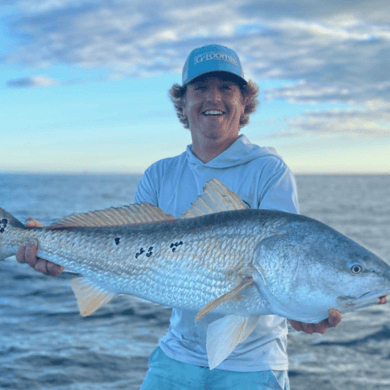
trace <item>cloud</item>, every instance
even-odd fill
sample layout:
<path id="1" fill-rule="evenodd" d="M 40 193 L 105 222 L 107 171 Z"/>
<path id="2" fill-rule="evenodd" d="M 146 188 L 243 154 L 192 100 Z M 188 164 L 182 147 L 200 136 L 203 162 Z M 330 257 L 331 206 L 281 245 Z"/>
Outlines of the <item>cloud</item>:
<path id="1" fill-rule="evenodd" d="M 73 0 L 18 0 L 18 5 L 23 11 L 31 13 L 38 13 L 45 12 L 53 10 L 66 8 L 70 6 L 76 6 L 84 3 L 90 3 L 93 1 Z"/>
<path id="2" fill-rule="evenodd" d="M 346 135 L 353 137 L 390 138 L 390 103 L 382 100 L 366 101 L 366 106 L 359 109 L 349 109 L 319 110 L 307 112 L 296 118 L 288 120 L 290 130 L 282 134 L 275 134 L 276 137 L 287 137 L 301 136 L 307 134 L 316 134 L 327 135 L 331 134 Z"/>
<path id="3" fill-rule="evenodd" d="M 242 19 L 223 1 L 212 3 L 202 1 L 186 6 L 184 1 L 180 6 L 172 1 L 146 1 L 122 2 L 112 1 L 84 2 L 77 6 L 71 1 L 64 2 L 65 7 L 61 9 L 54 7 L 60 4 L 54 1 L 40 1 L 41 6 L 51 4 L 52 8 L 23 17 L 13 23 L 12 27 L 15 33 L 23 32 L 25 38 L 16 51 L 6 56 L 9 62 L 24 63 L 29 66 L 42 67 L 60 63 L 64 63 L 88 67 L 106 68 L 129 75 L 136 75 L 140 72 L 144 73 L 151 69 L 153 75 L 160 65 L 162 71 L 166 70 L 177 71 L 182 65 L 192 45 L 207 43 L 211 36 L 223 38 L 229 37 L 234 31 L 235 25 L 246 22 L 246 18 Z M 218 15 L 218 23 L 215 22 L 215 15 Z M 21 3 L 26 8 L 26 0 Z"/>
<path id="4" fill-rule="evenodd" d="M 78 0 L 20 0 L 15 2 L 15 15 L 10 27 L 19 43 L 16 50 L 5 55 L 3 60 L 41 69 L 58 64 L 66 64 L 88 68 L 109 69 L 111 79 L 129 76 L 152 76 L 167 72 L 180 72 L 185 59 L 192 48 L 214 42 L 230 46 L 239 53 L 246 71 L 257 81 L 268 79 L 290 80 L 288 85 L 266 91 L 267 99 L 286 99 L 294 103 L 343 103 L 355 108 L 359 106 L 365 107 L 365 116 L 382 115 L 382 112 L 370 107 L 368 102 L 378 100 L 390 103 L 390 85 L 388 81 L 388 60 L 390 56 L 390 8 L 387 0 L 357 1 L 277 0 L 269 1 L 247 0 L 194 1 L 184 0 L 179 3 L 169 0 L 154 1 Z M 314 114 L 299 117 L 288 125 L 307 132 Z M 361 128 L 356 127 L 356 134 L 383 134 L 379 131 L 369 131 L 370 123 L 363 123 L 362 114 L 355 110 L 355 114 Z M 341 125 L 343 113 L 332 112 L 332 121 L 336 121 L 346 133 L 351 134 L 347 127 Z M 382 116 L 375 118 L 381 123 Z"/>
<path id="5" fill-rule="evenodd" d="M 304 80 L 292 85 L 287 85 L 283 87 L 268 89 L 265 94 L 266 98 L 270 100 L 277 98 L 282 98 L 286 99 L 292 103 L 307 103 L 314 104 L 327 102 L 334 103 L 339 102 L 354 105 L 363 104 L 379 97 L 390 101 L 390 81 L 383 80 L 373 81 L 364 80 L 354 83 L 348 83 L 341 79 L 339 83 L 329 83 L 326 85 L 315 80 L 311 81 Z"/>
<path id="6" fill-rule="evenodd" d="M 7 84 L 8 87 L 17 88 L 21 88 L 42 87 L 46 87 L 53 86 L 59 84 L 56 81 L 51 79 L 44 76 L 32 76 L 34 77 L 29 77 L 21 78 L 13 80 L 10 80 Z"/>

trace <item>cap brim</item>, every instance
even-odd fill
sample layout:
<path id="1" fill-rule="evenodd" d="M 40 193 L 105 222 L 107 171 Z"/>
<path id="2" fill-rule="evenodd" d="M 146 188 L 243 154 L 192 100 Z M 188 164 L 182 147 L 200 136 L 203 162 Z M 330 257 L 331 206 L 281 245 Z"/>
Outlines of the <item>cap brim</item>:
<path id="1" fill-rule="evenodd" d="M 246 85 L 247 81 L 241 77 L 235 74 L 228 71 L 220 70 L 212 70 L 212 71 L 204 73 L 200 75 L 194 77 L 186 82 L 186 86 L 187 85 L 201 79 L 213 76 L 213 75 L 218 77 L 218 74 L 223 74 L 224 77 L 228 76 L 228 79 L 236 83 L 241 86 Z"/>

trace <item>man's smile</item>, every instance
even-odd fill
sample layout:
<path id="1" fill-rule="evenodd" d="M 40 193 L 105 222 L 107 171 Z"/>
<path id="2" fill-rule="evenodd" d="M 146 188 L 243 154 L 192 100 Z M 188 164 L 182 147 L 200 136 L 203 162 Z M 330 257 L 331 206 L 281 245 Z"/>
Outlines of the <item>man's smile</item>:
<path id="1" fill-rule="evenodd" d="M 220 116 L 224 114 L 225 114 L 225 112 L 220 110 L 208 110 L 203 112 L 203 115 L 208 116 Z"/>

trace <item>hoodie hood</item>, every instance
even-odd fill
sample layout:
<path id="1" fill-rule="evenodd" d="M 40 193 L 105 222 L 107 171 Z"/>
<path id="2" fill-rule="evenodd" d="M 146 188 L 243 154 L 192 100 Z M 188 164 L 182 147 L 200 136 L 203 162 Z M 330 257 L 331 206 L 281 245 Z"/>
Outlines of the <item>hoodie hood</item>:
<path id="1" fill-rule="evenodd" d="M 187 145 L 186 154 L 189 164 L 194 168 L 205 168 L 224 169 L 244 164 L 260 157 L 271 156 L 275 156 L 282 159 L 277 153 L 275 149 L 271 147 L 261 147 L 257 145 L 251 144 L 245 135 L 240 135 L 238 139 L 226 150 L 212 160 L 207 163 L 204 163 L 193 154 L 193 149 L 192 145 Z"/>

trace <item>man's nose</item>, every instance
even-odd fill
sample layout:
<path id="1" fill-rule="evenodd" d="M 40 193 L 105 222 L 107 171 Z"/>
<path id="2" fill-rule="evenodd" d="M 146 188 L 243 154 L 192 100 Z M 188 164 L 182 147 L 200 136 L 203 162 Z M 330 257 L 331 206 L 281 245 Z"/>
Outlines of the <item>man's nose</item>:
<path id="1" fill-rule="evenodd" d="M 216 102 L 221 100 L 221 93 L 218 88 L 209 88 L 207 91 L 206 97 L 207 101 L 212 102 Z"/>

